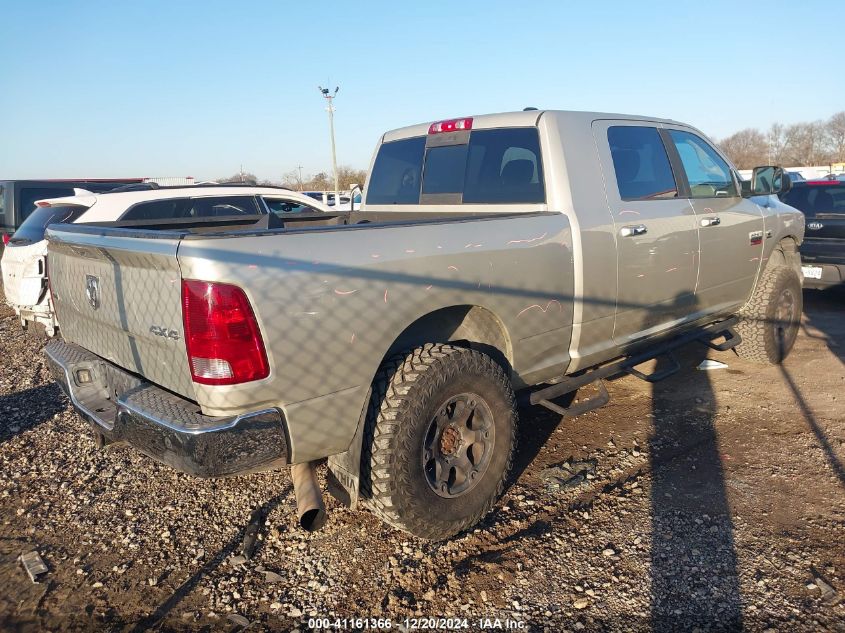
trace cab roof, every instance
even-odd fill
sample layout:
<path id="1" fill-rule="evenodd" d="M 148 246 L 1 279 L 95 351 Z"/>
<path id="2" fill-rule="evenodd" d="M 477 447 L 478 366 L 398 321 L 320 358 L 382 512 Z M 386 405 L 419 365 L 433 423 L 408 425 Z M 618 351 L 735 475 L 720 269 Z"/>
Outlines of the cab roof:
<path id="1" fill-rule="evenodd" d="M 567 119 L 571 122 L 580 122 L 590 125 L 592 121 L 604 119 L 613 119 L 647 121 L 677 125 L 683 124 L 670 119 L 637 115 L 582 111 L 550 110 L 525 110 L 509 112 L 477 115 L 465 115 L 472 118 L 472 130 L 508 127 L 535 127 L 544 116 L 553 116 L 560 119 Z M 436 120 L 387 131 L 382 138 L 382 142 L 388 142 L 401 139 L 427 135 L 430 127 Z"/>

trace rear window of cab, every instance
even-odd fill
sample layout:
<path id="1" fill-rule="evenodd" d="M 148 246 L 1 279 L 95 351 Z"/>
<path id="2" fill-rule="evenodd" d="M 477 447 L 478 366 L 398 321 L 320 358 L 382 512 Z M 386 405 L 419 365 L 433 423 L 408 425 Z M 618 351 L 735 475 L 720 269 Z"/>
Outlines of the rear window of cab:
<path id="1" fill-rule="evenodd" d="M 811 184 L 803 184 L 797 185 L 781 196 L 782 201 L 801 211 L 807 216 L 812 217 L 820 214 L 845 215 L 845 183 L 818 184 L 816 181 Z"/>
<path id="2" fill-rule="evenodd" d="M 30 213 L 11 238 L 10 244 L 19 246 L 28 245 L 43 240 L 46 229 L 50 224 L 75 222 L 89 207 L 74 205 L 56 206 L 34 207 L 34 210 Z"/>
<path id="3" fill-rule="evenodd" d="M 545 199 L 543 172 L 537 128 L 503 128 L 471 131 L 466 143 L 426 147 L 426 136 L 416 137 L 385 143 L 380 147 L 368 186 L 367 205 L 382 204 L 388 205 L 421 204 L 445 204 L 464 203 L 495 204 L 544 203 Z"/>

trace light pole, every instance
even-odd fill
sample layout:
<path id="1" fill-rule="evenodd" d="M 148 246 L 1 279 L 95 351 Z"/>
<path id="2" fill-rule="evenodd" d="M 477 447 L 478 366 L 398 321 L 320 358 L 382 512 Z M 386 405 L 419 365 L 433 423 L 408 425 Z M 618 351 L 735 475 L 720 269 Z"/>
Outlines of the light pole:
<path id="1" fill-rule="evenodd" d="M 327 109 L 330 127 L 332 154 L 332 164 L 334 180 L 335 198 L 335 204 L 339 204 L 339 186 L 336 156 L 335 138 L 334 134 L 333 119 L 333 111 L 334 113 L 333 100 L 337 94 L 339 87 L 335 87 L 333 95 L 329 89 L 318 86 L 322 96 L 326 99 L 328 104 Z"/>

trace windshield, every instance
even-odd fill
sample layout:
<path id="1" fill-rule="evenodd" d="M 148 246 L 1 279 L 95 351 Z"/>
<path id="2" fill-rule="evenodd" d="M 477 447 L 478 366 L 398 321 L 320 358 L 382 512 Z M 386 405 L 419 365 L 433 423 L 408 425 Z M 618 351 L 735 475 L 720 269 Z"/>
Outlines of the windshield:
<path id="1" fill-rule="evenodd" d="M 37 207 L 31 212 L 12 237 L 9 243 L 13 245 L 25 245 L 43 240 L 46 227 L 50 224 L 57 223 L 72 223 L 88 209 L 84 206 L 74 205 L 62 205 L 64 206 Z"/>

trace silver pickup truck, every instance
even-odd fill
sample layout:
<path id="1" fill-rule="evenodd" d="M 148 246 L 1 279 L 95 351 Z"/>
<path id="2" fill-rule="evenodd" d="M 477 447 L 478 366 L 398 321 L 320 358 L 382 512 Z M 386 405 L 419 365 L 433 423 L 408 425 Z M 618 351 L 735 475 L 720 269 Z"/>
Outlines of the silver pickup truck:
<path id="1" fill-rule="evenodd" d="M 423 538 L 442 539 L 472 526 L 490 510 L 504 487 L 512 459 L 517 421 L 517 396 L 570 416 L 607 402 L 606 392 L 567 408 L 558 397 L 622 371 L 654 382 L 668 373 L 646 374 L 636 367 L 692 339 L 763 362 L 780 363 L 793 344 L 801 311 L 801 273 L 797 248 L 803 237 L 803 216 L 772 195 L 790 187 L 780 168 L 761 166 L 747 183 L 700 131 L 675 121 L 611 114 L 531 110 L 428 123 L 387 132 L 376 147 L 363 206 L 357 211 L 265 218 L 264 224 L 218 227 L 214 225 L 54 225 L 48 230 L 51 292 L 65 339 L 46 346 L 50 366 L 78 411 L 92 424 L 98 442 L 125 441 L 154 458 L 199 476 L 227 476 L 291 465 L 302 525 L 314 529 L 326 519 L 313 464 L 328 457 L 329 489 L 353 508 L 360 502 L 390 524 Z"/>

